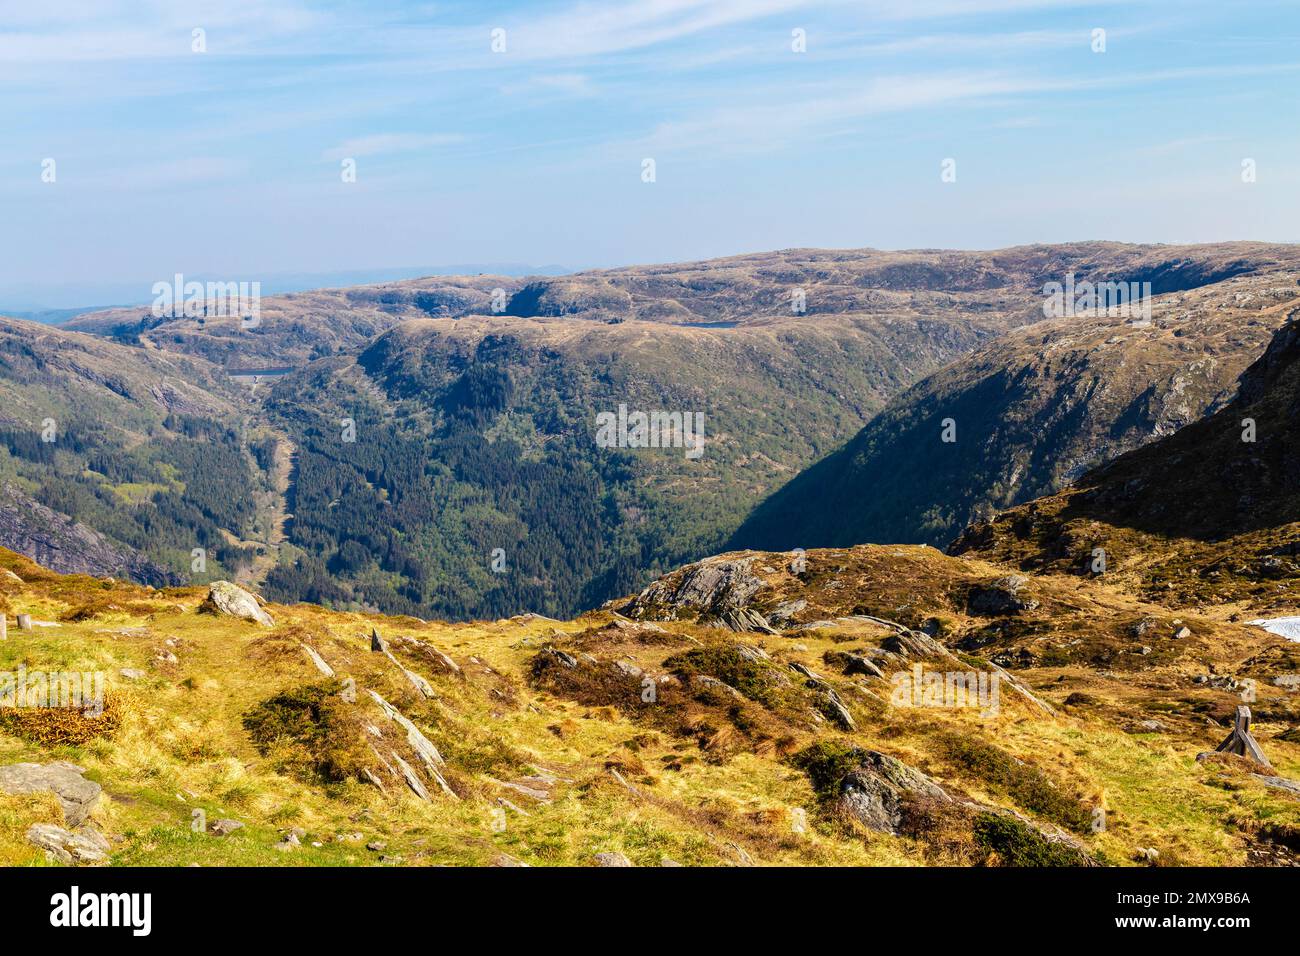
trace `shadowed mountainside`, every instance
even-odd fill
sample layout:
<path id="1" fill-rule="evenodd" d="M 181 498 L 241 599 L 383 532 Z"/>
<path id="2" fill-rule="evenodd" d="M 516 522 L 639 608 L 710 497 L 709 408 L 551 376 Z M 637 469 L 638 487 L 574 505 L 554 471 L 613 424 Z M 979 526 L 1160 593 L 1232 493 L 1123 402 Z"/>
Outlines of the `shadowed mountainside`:
<path id="1" fill-rule="evenodd" d="M 1277 332 L 1264 354 L 1243 373 L 1237 398 L 1218 413 L 1095 470 L 1060 493 L 1012 509 L 968 529 L 950 548 L 954 554 L 975 554 L 1025 568 L 1092 574 L 1096 548 L 1106 552 L 1106 579 L 1163 603 L 1225 605 L 1251 612 L 1294 611 L 1300 588 L 1300 349 L 1300 323 L 1293 322 Z"/>
<path id="2" fill-rule="evenodd" d="M 732 539 L 732 546 L 777 548 L 835 546 L 868 541 L 946 544 L 968 524 L 1026 500 L 1058 490 L 1093 467 L 1177 430 L 1219 409 L 1235 395 L 1238 375 L 1263 351 L 1275 330 L 1300 310 L 1300 283 L 1295 272 L 1232 279 L 1155 299 L 1149 327 L 1116 316 L 1052 319 L 1013 331 L 971 355 L 959 359 L 891 400 L 847 445 L 806 470 L 757 508 Z M 955 429 L 955 442 L 942 441 L 948 420 Z"/>

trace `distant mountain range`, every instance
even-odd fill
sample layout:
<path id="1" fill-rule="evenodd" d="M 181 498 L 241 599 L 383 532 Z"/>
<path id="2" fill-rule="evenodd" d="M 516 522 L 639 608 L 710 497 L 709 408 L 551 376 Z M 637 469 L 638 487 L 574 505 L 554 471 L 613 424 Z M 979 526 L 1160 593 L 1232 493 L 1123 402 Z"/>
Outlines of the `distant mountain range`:
<path id="1" fill-rule="evenodd" d="M 97 282 L 67 282 L 56 285 L 31 283 L 11 283 L 0 286 L 0 314 L 55 325 L 85 312 L 147 304 L 152 298 L 150 291 L 155 281 L 170 281 L 171 275 L 148 280 Z M 317 289 L 388 282 L 424 276 L 494 274 L 511 276 L 560 275 L 573 270 L 561 265 L 534 266 L 518 263 L 469 263 L 453 265 L 342 270 L 327 272 L 274 273 L 265 275 L 242 275 L 236 278 L 260 281 L 263 294 L 269 295 Z M 200 281 L 230 279 L 206 275 L 190 277 Z M 103 303 L 93 306 L 85 303 Z"/>
<path id="2" fill-rule="evenodd" d="M 147 308 L 102 310 L 78 316 L 56 331 L 14 321 L 4 326 L 16 350 L 0 362 L 0 394 L 9 401 L 0 477 L 53 511 L 75 519 L 168 572 L 204 581 L 220 574 L 263 586 L 273 596 L 452 618 L 573 612 L 635 589 L 660 572 L 727 547 L 804 548 L 869 541 L 946 543 L 970 521 L 1053 490 L 1099 464 L 1210 414 L 1233 399 L 1236 379 L 1293 310 L 1300 255 L 1294 247 L 1247 243 L 1189 247 L 1080 243 L 983 252 L 791 250 L 699 262 L 544 276 L 442 276 L 264 297 L 256 328 L 233 316 L 157 317 Z M 1044 321 L 1045 285 L 1081 282 L 1151 283 L 1151 324 L 1093 310 Z M 703 416 L 702 453 L 621 440 L 611 448 L 597 439 L 598 416 L 621 413 Z M 57 419 L 61 442 L 41 442 L 41 422 Z M 955 442 L 941 441 L 945 419 L 954 423 Z M 204 571 L 191 568 L 195 548 L 205 555 Z"/>

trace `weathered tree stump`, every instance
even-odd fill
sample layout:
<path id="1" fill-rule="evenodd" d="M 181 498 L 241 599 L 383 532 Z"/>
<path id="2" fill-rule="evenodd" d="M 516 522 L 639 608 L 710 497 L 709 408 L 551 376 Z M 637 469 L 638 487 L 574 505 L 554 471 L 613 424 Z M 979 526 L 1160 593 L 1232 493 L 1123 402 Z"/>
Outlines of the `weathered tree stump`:
<path id="1" fill-rule="evenodd" d="M 1259 763 L 1271 769 L 1273 767 L 1249 731 L 1252 716 L 1249 707 L 1240 704 L 1236 710 L 1234 729 L 1224 741 L 1216 748 L 1216 752 L 1222 752 L 1250 757 Z"/>
<path id="2" fill-rule="evenodd" d="M 20 630 L 25 631 L 32 631 L 33 627 L 30 614 L 17 614 L 17 624 Z"/>

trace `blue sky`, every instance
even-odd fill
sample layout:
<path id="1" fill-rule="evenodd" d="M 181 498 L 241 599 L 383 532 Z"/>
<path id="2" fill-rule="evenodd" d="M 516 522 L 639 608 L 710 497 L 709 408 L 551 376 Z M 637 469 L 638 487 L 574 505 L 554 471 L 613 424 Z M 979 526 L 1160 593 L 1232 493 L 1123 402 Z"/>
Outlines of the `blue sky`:
<path id="1" fill-rule="evenodd" d="M 988 248 L 1030 242 L 1097 238 L 1166 242 L 1300 238 L 1300 6 L 1293 2 L 1070 3 L 1057 0 L 820 0 L 683 0 L 431 3 L 137 0 L 0 0 L 0 301 L 64 305 L 109 301 L 174 274 L 269 280 L 275 276 L 497 262 L 584 267 L 681 260 L 795 246 Z M 945 158 L 956 159 L 957 182 L 940 181 Z M 356 182 L 342 182 L 340 163 L 356 160 Z M 795 29 L 805 30 L 807 53 L 791 51 Z M 1241 163 L 1256 162 L 1257 181 L 1242 183 Z M 641 181 L 645 158 L 655 159 L 656 182 Z M 56 182 L 41 182 L 45 159 L 55 159 Z M 1106 30 L 1105 53 L 1092 51 L 1095 28 Z M 505 30 L 505 53 L 490 49 L 496 28 Z M 205 32 L 206 52 L 192 52 L 194 29 Z"/>

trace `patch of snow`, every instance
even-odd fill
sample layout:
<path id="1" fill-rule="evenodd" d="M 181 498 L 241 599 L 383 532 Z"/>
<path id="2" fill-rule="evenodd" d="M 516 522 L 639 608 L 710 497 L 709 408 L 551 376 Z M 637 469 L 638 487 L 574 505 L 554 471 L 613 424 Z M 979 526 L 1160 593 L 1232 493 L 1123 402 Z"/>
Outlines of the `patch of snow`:
<path id="1" fill-rule="evenodd" d="M 1249 625 L 1261 627 L 1271 633 L 1281 636 L 1291 641 L 1300 642 L 1300 616 L 1293 616 L 1268 619 L 1260 619 L 1247 622 Z"/>

